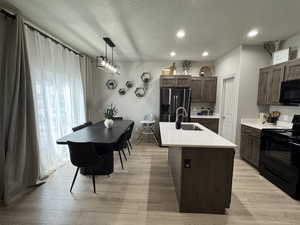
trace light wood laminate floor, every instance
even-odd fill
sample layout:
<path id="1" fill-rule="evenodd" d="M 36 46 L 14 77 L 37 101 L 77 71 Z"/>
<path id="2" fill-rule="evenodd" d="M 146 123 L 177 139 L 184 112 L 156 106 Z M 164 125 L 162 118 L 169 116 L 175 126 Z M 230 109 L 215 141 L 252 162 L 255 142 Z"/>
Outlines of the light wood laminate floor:
<path id="1" fill-rule="evenodd" d="M 239 159 L 235 160 L 232 204 L 226 215 L 200 214 L 188 214 L 178 213 L 177 204 L 173 182 L 168 168 L 167 157 L 167 149 L 157 147 L 151 143 L 138 146 L 134 146 L 134 151 L 125 164 L 125 170 L 122 170 L 117 159 L 115 173 L 111 177 L 101 176 L 96 177 L 97 194 L 93 194 L 92 179 L 81 174 L 75 184 L 72 195 L 69 191 L 75 168 L 69 164 L 61 168 L 51 176 L 47 183 L 31 192 L 14 204 L 6 208 L 0 208 L 0 225 L 31 225 L 35 224 L 56 225 L 94 225 L 98 224 L 103 225 L 145 225 L 220 225 L 224 224 L 239 225 L 261 225 L 265 224 L 283 225 L 300 224 L 300 202 L 294 200 L 259 175 L 257 171 Z"/>

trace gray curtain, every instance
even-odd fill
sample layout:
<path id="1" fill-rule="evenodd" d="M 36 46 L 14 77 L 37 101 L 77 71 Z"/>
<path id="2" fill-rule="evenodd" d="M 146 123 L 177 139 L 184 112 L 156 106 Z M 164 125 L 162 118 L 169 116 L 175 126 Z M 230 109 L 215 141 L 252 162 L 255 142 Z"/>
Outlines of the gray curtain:
<path id="1" fill-rule="evenodd" d="M 95 73 L 95 61 L 91 58 L 88 56 L 84 56 L 80 58 L 81 73 L 83 85 L 84 94 L 85 106 L 86 115 L 86 119 L 89 120 L 93 121 L 92 113 L 93 103 L 93 80 Z"/>
<path id="2" fill-rule="evenodd" d="M 35 184 L 38 179 L 39 171 L 39 163 L 38 146 L 33 98 L 28 59 L 25 39 L 23 18 L 17 16 L 7 30 L 6 35 L 7 35 L 3 60 L 0 82 L 2 86 L 0 92 L 0 103 L 1 119 L 0 162 L 2 165 L 3 173 L 2 190 L 4 203 L 9 203 L 24 192 L 29 187 Z"/>

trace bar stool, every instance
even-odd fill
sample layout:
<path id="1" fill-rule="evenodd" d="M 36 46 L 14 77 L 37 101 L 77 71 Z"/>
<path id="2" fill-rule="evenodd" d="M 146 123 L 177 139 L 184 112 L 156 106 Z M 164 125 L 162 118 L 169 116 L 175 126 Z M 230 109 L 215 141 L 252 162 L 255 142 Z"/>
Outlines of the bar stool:
<path id="1" fill-rule="evenodd" d="M 141 143 L 140 142 L 144 136 L 146 136 L 150 135 L 154 138 L 155 142 L 159 145 L 158 141 L 156 137 L 153 129 L 155 124 L 155 121 L 152 114 L 148 114 L 144 116 L 144 120 L 140 121 L 141 124 L 143 129 L 140 135 L 137 140 L 137 143 Z"/>

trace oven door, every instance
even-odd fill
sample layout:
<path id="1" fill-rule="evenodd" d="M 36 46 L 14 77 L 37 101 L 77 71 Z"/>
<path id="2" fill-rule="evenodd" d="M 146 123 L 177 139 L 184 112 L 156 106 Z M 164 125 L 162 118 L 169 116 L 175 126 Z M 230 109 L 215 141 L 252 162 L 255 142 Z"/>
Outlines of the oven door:
<path id="1" fill-rule="evenodd" d="M 298 186 L 299 164 L 299 152 L 300 146 L 296 145 L 292 142 L 286 136 L 266 131 L 262 133 L 262 142 L 261 149 L 259 170 L 260 174 L 285 191 L 293 197 L 298 199 Z"/>

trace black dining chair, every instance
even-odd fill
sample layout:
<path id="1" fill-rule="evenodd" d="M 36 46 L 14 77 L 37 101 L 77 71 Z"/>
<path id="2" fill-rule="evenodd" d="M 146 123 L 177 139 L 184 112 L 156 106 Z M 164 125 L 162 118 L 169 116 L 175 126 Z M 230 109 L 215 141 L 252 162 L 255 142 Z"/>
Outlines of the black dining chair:
<path id="1" fill-rule="evenodd" d="M 93 143 L 81 143 L 67 141 L 68 145 L 70 154 L 70 158 L 73 165 L 77 167 L 77 169 L 74 176 L 70 190 L 72 193 L 72 189 L 76 179 L 80 167 L 91 168 L 92 170 L 92 177 L 93 181 L 94 193 L 96 193 L 95 178 L 95 173 L 94 169 L 102 160 L 102 159 L 99 154 L 97 154 L 95 146 Z"/>
<path id="2" fill-rule="evenodd" d="M 132 150 L 132 145 L 130 141 L 130 140 L 132 136 L 134 125 L 134 121 L 129 127 L 128 131 L 126 132 L 128 132 L 127 137 L 127 146 L 129 146 Z"/>
<path id="3" fill-rule="evenodd" d="M 130 147 L 132 150 L 132 146 L 130 142 L 130 139 L 132 135 L 134 125 L 134 121 L 128 128 L 125 134 L 126 137 L 126 141 L 125 146 L 127 149 L 130 156 L 131 154 Z"/>
<path id="4" fill-rule="evenodd" d="M 84 128 L 93 124 L 91 121 L 87 121 L 87 122 L 78 126 L 72 128 L 73 132 L 77 131 Z"/>
<path id="5" fill-rule="evenodd" d="M 126 146 L 127 137 L 126 136 L 126 131 L 125 133 L 121 135 L 121 136 L 115 145 L 113 145 L 113 150 L 118 152 L 119 154 L 120 161 L 121 163 L 122 169 L 124 169 L 123 162 L 122 158 L 121 153 L 122 152 L 127 162 L 127 158 L 126 155 L 124 151 L 124 149 Z"/>

